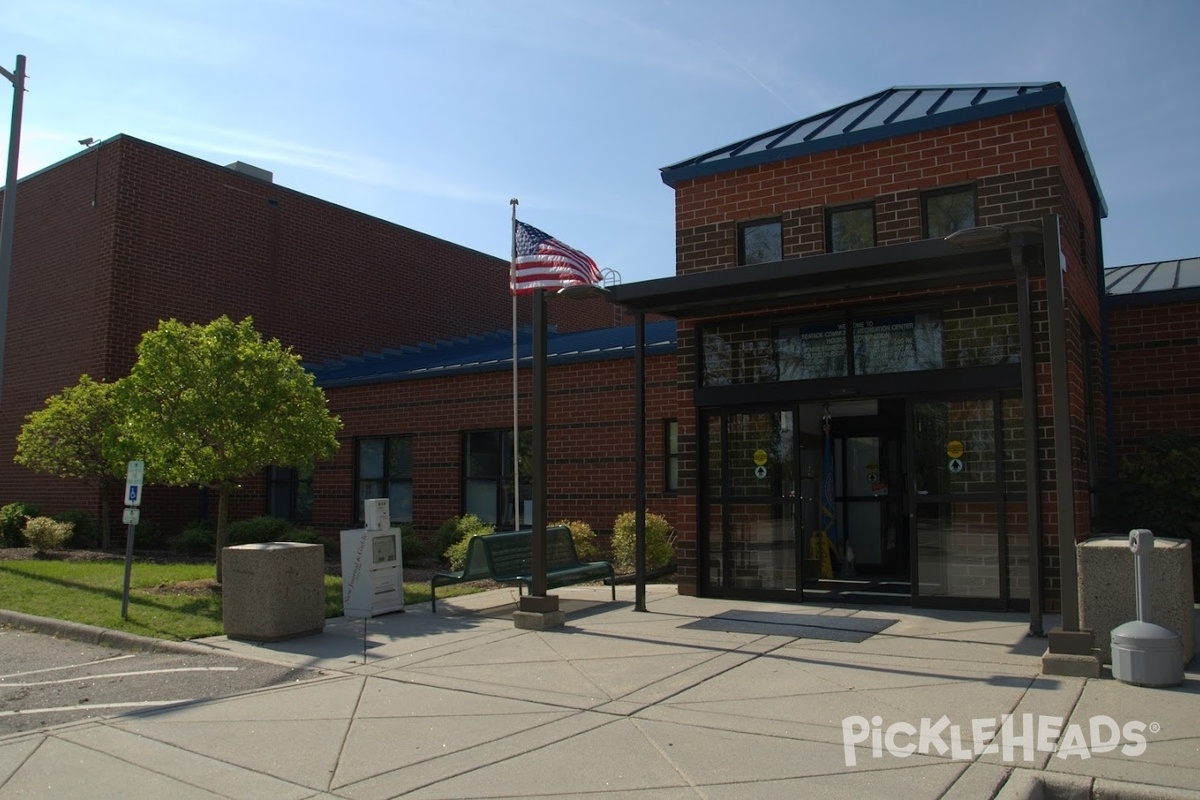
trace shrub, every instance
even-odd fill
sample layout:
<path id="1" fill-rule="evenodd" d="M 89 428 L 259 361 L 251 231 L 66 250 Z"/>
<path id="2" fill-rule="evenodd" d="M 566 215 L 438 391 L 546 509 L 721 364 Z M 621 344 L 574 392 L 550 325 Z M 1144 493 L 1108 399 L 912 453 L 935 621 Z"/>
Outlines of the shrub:
<path id="1" fill-rule="evenodd" d="M 460 570 L 464 567 L 469 540 L 475 536 L 494 533 L 494 526 L 484 523 L 475 515 L 469 514 L 457 519 L 455 527 L 460 533 L 458 540 L 446 548 L 443 556 L 449 563 L 451 570 Z M 443 528 L 450 522 L 448 521 Z"/>
<path id="2" fill-rule="evenodd" d="M 408 522 L 398 524 L 401 536 L 402 557 L 405 563 L 414 563 L 424 561 L 430 558 L 432 554 L 432 547 L 426 539 L 418 535 L 412 523 Z"/>
<path id="3" fill-rule="evenodd" d="M 235 522 L 229 524 L 227 535 L 227 544 L 231 546 L 245 544 L 253 544 L 278 541 L 295 541 L 287 537 L 294 535 L 296 531 L 295 527 L 287 520 L 271 516 L 260 516 Z"/>
<path id="4" fill-rule="evenodd" d="M 22 533 L 29 518 L 40 516 L 40 506 L 18 502 L 12 502 L 0 508 L 0 546 L 7 547 L 20 547 L 25 545 Z"/>
<path id="5" fill-rule="evenodd" d="M 468 514 L 460 517 L 453 517 L 447 520 L 442 524 L 437 532 L 435 540 L 435 556 L 440 559 L 450 560 L 448 552 L 451 547 L 465 541 L 474 535 L 493 532 L 494 527 L 482 521 L 475 514 Z M 462 547 L 462 554 L 465 558 L 465 543 Z"/>
<path id="6" fill-rule="evenodd" d="M 553 523 L 551 527 L 564 526 L 569 529 L 578 555 L 581 561 L 591 561 L 600 559 L 600 551 L 595 542 L 595 534 L 591 527 L 586 522 L 579 520 L 563 520 Z"/>
<path id="7" fill-rule="evenodd" d="M 95 548 L 99 546 L 102 538 L 101 526 L 98 518 L 84 510 L 67 510 L 54 515 L 53 519 L 60 522 L 67 522 L 73 524 L 73 534 L 66 544 L 67 547 L 80 549 L 87 548 Z"/>
<path id="8" fill-rule="evenodd" d="M 71 537 L 73 530 L 73 524 L 69 522 L 60 522 L 46 516 L 39 516 L 28 519 L 22 533 L 25 539 L 38 555 L 42 555 L 54 550 L 62 549 L 67 540 Z"/>
<path id="9" fill-rule="evenodd" d="M 171 538 L 169 545 L 171 550 L 182 555 L 193 556 L 213 555 L 215 546 L 215 523 L 210 520 L 191 522 L 181 533 Z"/>
<path id="10" fill-rule="evenodd" d="M 323 548 L 325 559 L 330 558 L 331 554 L 340 553 L 331 538 L 310 528 L 301 528 L 293 530 L 283 538 L 269 541 L 277 541 L 307 544 L 320 544 Z"/>
<path id="11" fill-rule="evenodd" d="M 648 571 L 665 567 L 674 561 L 674 538 L 671 527 L 665 517 L 646 511 L 645 516 L 646 555 L 646 567 Z M 636 513 L 631 511 L 619 515 L 614 523 L 612 542 L 614 565 L 619 571 L 630 572 L 635 569 L 636 539 Z"/>

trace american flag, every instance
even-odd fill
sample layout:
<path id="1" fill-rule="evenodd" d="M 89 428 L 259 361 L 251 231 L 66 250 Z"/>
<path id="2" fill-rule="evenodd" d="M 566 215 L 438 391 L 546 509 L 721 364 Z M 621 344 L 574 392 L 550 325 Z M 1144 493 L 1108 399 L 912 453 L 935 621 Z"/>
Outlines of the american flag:
<path id="1" fill-rule="evenodd" d="M 516 254 L 511 289 L 514 294 L 526 293 L 539 288 L 560 288 L 577 285 L 598 284 L 603 278 L 595 262 L 584 253 L 568 246 L 535 227 L 516 221 Z"/>

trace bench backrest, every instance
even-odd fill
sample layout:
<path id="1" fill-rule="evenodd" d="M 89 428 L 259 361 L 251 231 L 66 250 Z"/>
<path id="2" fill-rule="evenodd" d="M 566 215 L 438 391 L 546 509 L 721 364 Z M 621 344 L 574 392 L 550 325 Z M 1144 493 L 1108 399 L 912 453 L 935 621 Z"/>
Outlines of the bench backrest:
<path id="1" fill-rule="evenodd" d="M 532 574 L 532 530 L 521 530 L 488 534 L 474 538 L 468 545 L 468 562 L 464 568 L 471 574 L 475 574 L 471 564 L 472 550 L 478 550 L 486 560 L 491 576 L 499 579 Z M 547 527 L 547 569 L 552 570 L 557 567 L 577 564 L 578 560 L 569 529 L 564 526 Z"/>
<path id="2" fill-rule="evenodd" d="M 559 567 L 566 567 L 578 565 L 579 561 L 573 538 L 568 527 L 564 526 L 547 527 L 547 569 L 552 570 Z"/>

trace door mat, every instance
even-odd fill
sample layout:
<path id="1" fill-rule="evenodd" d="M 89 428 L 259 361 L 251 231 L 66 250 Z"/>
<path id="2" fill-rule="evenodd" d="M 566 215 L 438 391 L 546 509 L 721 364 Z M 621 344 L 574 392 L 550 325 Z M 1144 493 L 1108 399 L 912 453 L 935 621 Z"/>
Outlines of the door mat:
<path id="1" fill-rule="evenodd" d="M 798 638 L 860 643 L 897 622 L 897 619 L 768 612 L 730 611 L 686 624 L 681 628 L 738 633 L 791 636 Z"/>

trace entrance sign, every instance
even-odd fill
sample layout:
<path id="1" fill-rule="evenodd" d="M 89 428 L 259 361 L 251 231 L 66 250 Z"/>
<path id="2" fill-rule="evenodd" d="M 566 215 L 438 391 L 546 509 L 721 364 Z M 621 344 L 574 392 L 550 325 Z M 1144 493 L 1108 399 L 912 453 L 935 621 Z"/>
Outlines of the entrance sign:
<path id="1" fill-rule="evenodd" d="M 768 455 L 766 451 L 760 448 L 755 451 L 753 458 L 755 465 L 761 467 L 766 465 L 768 461 Z"/>
<path id="2" fill-rule="evenodd" d="M 962 472 L 964 465 L 960 459 L 956 458 L 951 458 L 948 464 L 949 471 L 956 474 Z"/>
<path id="3" fill-rule="evenodd" d="M 766 466 L 760 465 L 755 468 L 755 475 L 759 480 L 767 478 L 767 471 Z"/>
<path id="4" fill-rule="evenodd" d="M 946 450 L 947 456 L 952 459 L 959 459 L 964 455 L 965 449 L 963 443 L 959 440 L 952 440 L 947 443 Z"/>

